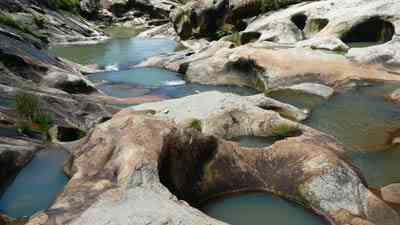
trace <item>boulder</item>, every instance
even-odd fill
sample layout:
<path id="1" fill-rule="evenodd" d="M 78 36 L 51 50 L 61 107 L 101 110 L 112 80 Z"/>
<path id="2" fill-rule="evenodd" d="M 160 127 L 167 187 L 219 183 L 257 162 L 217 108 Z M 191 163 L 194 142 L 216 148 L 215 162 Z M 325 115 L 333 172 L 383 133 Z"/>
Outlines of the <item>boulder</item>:
<path id="1" fill-rule="evenodd" d="M 331 222 L 338 225 L 355 224 L 351 221 L 363 221 L 372 224 L 396 225 L 400 223 L 399 215 L 384 202 L 375 196 L 366 188 L 362 178 L 345 158 L 343 149 L 333 138 L 299 124 L 297 125 L 302 131 L 300 136 L 288 138 L 278 142 L 267 148 L 243 148 L 237 143 L 224 140 L 215 136 L 201 133 L 197 126 L 181 126 L 156 115 L 151 110 L 141 111 L 127 109 L 118 113 L 110 120 L 97 126 L 85 139 L 74 153 L 74 159 L 67 164 L 66 172 L 72 177 L 64 191 L 49 209 L 32 216 L 26 225 L 63 224 L 77 225 L 134 224 L 202 224 L 219 225 L 226 224 L 208 216 L 191 206 L 205 199 L 225 193 L 250 190 L 263 190 L 271 192 L 311 208 Z M 260 128 L 252 127 L 256 131 L 268 131 L 271 124 L 270 116 L 275 112 L 266 109 L 264 123 Z M 247 128 L 246 121 L 238 120 L 238 127 Z M 341 211 L 349 212 L 348 216 L 338 217 Z M 254 109 L 249 108 L 249 112 L 253 114 Z M 275 113 L 275 118 L 279 120 L 279 115 Z"/>

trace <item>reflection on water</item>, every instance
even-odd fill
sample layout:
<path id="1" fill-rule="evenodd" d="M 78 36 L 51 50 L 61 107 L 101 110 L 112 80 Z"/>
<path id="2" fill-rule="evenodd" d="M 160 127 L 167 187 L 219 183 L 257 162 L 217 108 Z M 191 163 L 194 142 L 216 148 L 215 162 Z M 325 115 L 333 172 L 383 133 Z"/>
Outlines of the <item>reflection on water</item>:
<path id="1" fill-rule="evenodd" d="M 21 170 L 14 180 L 11 185 L 7 187 L 0 200 L 0 211 L 14 218 L 28 217 L 41 210 L 48 208 L 62 190 L 68 181 L 68 179 L 63 172 L 63 164 L 69 155 L 67 152 L 61 150 L 53 149 L 40 152 L 35 157 L 26 167 Z"/>
<path id="2" fill-rule="evenodd" d="M 210 216 L 233 225 L 326 225 L 327 223 L 320 217 L 305 209 L 298 205 L 286 201 L 280 198 L 271 195 L 259 193 L 249 193 L 245 194 L 235 195 L 215 199 L 209 202 L 201 208 L 203 211 Z"/>

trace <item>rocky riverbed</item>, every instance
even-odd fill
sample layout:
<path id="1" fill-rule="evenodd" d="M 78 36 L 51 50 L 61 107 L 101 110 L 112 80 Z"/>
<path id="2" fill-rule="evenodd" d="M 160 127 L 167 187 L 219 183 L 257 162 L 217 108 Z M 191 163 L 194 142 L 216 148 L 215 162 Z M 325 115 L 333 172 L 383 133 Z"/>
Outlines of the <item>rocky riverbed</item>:
<path id="1" fill-rule="evenodd" d="M 296 0 L 145 0 L 55 0 L 6 0 L 0 2 L 0 171 L 0 224 L 63 225 L 226 224 L 239 225 L 249 223 L 295 225 L 294 221 L 306 224 L 356 225 L 400 225 L 400 176 L 396 173 L 400 159 L 398 152 L 400 121 L 399 107 L 400 73 L 399 43 L 400 3 L 394 0 L 332 0 L 318 1 Z M 247 209 L 257 214 L 240 217 Z"/>

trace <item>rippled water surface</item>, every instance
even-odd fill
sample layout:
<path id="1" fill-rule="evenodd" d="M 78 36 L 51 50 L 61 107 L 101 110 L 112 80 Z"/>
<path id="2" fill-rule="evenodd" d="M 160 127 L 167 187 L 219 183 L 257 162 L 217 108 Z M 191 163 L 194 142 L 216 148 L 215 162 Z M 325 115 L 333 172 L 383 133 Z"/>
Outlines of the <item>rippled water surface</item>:
<path id="1" fill-rule="evenodd" d="M 28 217 L 38 211 L 48 208 L 62 190 L 69 179 L 63 174 L 63 165 L 69 154 L 61 150 L 52 149 L 40 152 L 34 158 L 26 167 L 22 169 L 11 183 L 5 190 L 0 200 L 0 211 L 14 218 Z"/>
<path id="2" fill-rule="evenodd" d="M 326 225 L 327 223 L 320 217 L 305 209 L 298 205 L 286 201 L 280 198 L 271 195 L 258 193 L 249 193 L 224 197 L 223 197 L 212 200 L 202 207 L 202 211 L 203 211 L 210 216 L 233 225 Z"/>

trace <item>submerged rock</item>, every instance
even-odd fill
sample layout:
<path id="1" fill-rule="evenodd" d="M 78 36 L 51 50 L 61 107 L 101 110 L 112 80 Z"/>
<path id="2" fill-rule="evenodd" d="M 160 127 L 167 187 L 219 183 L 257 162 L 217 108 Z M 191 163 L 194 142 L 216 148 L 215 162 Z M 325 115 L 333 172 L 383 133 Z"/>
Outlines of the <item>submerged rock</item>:
<path id="1" fill-rule="evenodd" d="M 321 84 L 315 83 L 302 83 L 284 88 L 280 88 L 283 90 L 291 90 L 304 93 L 318 96 L 322 97 L 326 99 L 330 98 L 334 93 L 334 89 L 330 87 Z"/>

